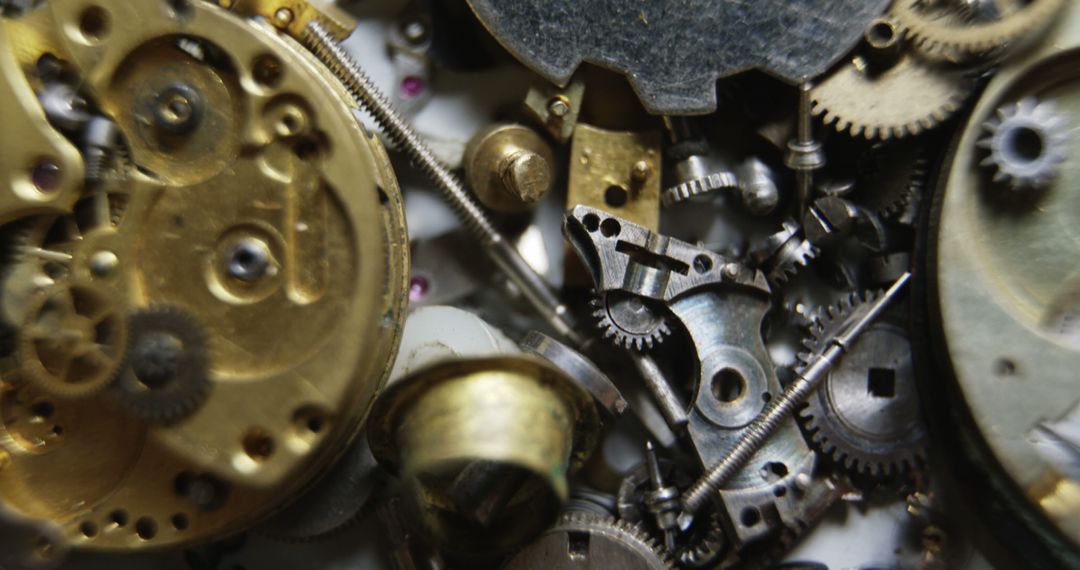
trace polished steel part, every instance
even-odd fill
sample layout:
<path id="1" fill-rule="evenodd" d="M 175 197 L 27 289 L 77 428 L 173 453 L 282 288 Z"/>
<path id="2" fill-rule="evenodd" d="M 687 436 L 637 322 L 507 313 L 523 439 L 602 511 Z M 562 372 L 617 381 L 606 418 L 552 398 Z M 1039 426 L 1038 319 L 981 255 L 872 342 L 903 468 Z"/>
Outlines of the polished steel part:
<path id="1" fill-rule="evenodd" d="M 844 326 L 827 343 L 823 343 L 821 351 L 815 351 L 809 364 L 787 388 L 777 397 L 772 398 L 764 410 L 747 427 L 744 434 L 720 462 L 709 468 L 706 474 L 693 485 L 683 496 L 684 516 L 690 518 L 709 501 L 710 495 L 737 472 L 786 420 L 791 418 L 795 410 L 818 386 L 836 364 L 850 349 L 852 344 L 901 292 L 910 279 L 910 272 L 903 276 L 878 299 L 871 303 L 864 305 L 865 309 L 853 312 L 845 321 Z"/>
<path id="2" fill-rule="evenodd" d="M 305 30 L 304 39 L 308 46 L 348 89 L 357 103 L 374 118 L 390 137 L 440 189 L 463 223 L 479 240 L 493 261 L 520 288 L 523 295 L 557 332 L 579 344 L 580 339 L 575 329 L 573 317 L 540 275 L 530 267 L 517 251 L 496 228 L 488 216 L 468 193 L 457 177 L 439 162 L 407 121 L 398 114 L 385 96 L 321 24 L 313 20 Z"/>
<path id="3" fill-rule="evenodd" d="M 611 418 L 617 418 L 625 412 L 629 405 L 617 388 L 599 368 L 584 356 L 573 349 L 538 331 L 531 331 L 521 343 L 522 348 L 548 361 L 589 391 L 597 402 L 608 414 Z"/>
<path id="4" fill-rule="evenodd" d="M 565 85 L 583 61 L 625 74 L 647 110 L 653 114 L 692 115 L 716 110 L 716 80 L 754 67 L 794 84 L 823 73 L 857 43 L 867 25 L 886 8 L 887 0 L 760 0 L 750 3 L 692 0 L 673 8 L 663 0 L 637 1 L 613 0 L 582 6 L 571 0 L 508 3 L 491 0 L 469 0 L 469 4 L 490 33 L 520 61 L 551 82 Z"/>
<path id="5" fill-rule="evenodd" d="M 920 417 L 910 343 L 903 328 L 893 319 L 882 319 L 870 326 L 859 340 L 827 376 L 819 389 L 808 398 L 808 405 L 798 413 L 817 448 L 848 469 L 874 476 L 886 476 L 916 468 L 925 455 L 926 432 Z M 815 315 L 807 345 L 810 354 L 818 353 L 857 306 L 874 300 L 855 298 L 846 300 Z"/>
<path id="6" fill-rule="evenodd" d="M 84 359 L 100 348 L 121 347 L 113 356 L 139 403 L 120 398 L 116 384 L 74 399 L 59 397 L 34 380 L 24 357 L 4 364 L 0 388 L 1 441 L 0 493 L 6 506 L 27 517 L 56 523 L 64 532 L 59 547 L 129 552 L 204 542 L 248 528 L 321 473 L 355 434 L 391 367 L 405 307 L 407 253 L 402 200 L 384 149 L 354 121 L 345 90 L 317 60 L 264 23 L 243 19 L 207 2 L 146 2 L 58 0 L 1 23 L 4 84 L 40 87 L 53 80 L 73 81 L 95 111 L 79 132 L 69 133 L 87 159 L 67 161 L 42 110 L 27 109 L 24 121 L 6 123 L 27 151 L 52 160 L 30 177 L 69 205 L 4 210 L 26 218 L 3 279 L 6 318 L 26 311 L 19 301 L 60 289 L 102 293 L 70 296 L 76 319 L 31 323 L 17 334 L 27 345 L 43 330 L 51 339 L 34 347 L 51 362 Z M 160 313 L 167 305 L 191 317 L 166 318 L 173 326 L 120 337 L 132 314 Z M 81 363 L 62 376 L 71 381 L 92 370 Z M 265 254 L 262 263 L 237 244 L 254 244 Z M 116 325 L 102 326 L 101 314 L 117 314 Z M 7 173 L 27 172 L 16 164 Z"/>

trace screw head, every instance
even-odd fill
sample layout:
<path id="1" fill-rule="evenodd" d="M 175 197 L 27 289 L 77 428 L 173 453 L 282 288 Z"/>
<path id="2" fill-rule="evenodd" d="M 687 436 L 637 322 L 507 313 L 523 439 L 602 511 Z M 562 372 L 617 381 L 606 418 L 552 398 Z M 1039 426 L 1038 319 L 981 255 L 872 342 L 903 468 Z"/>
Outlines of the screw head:
<path id="1" fill-rule="evenodd" d="M 510 157 L 502 173 L 502 180 L 506 190 L 527 204 L 537 203 L 548 191 L 551 185 L 551 168 L 547 161 L 537 153 L 526 151 L 520 151 Z"/>
<path id="2" fill-rule="evenodd" d="M 548 111 L 555 119 L 563 119 L 570 111 L 570 106 L 568 101 L 563 97 L 553 97 L 548 104 Z"/>
<path id="3" fill-rule="evenodd" d="M 652 169 L 648 162 L 644 160 L 639 160 L 633 164 L 631 171 L 631 178 L 636 184 L 641 184 L 647 181 L 652 176 Z"/>
<path id="4" fill-rule="evenodd" d="M 184 134 L 190 132 L 196 128 L 200 122 L 203 114 L 202 99 L 197 90 L 187 84 L 178 83 L 169 86 L 158 94 L 154 107 L 154 118 L 157 125 L 165 131 L 175 134 Z"/>
<path id="5" fill-rule="evenodd" d="M 291 24 L 294 18 L 292 10 L 285 8 L 280 8 L 275 13 L 273 18 L 275 25 L 281 28 L 285 27 Z"/>

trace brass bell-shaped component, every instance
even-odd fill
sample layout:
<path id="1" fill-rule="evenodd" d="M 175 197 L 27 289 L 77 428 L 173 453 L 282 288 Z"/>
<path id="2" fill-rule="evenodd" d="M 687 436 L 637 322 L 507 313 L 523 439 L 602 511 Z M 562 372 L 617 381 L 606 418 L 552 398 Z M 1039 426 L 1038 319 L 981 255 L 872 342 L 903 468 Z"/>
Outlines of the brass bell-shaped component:
<path id="1" fill-rule="evenodd" d="M 553 523 L 568 495 L 567 475 L 581 465 L 591 452 L 599 433 L 599 415 L 588 392 L 557 369 L 537 359 L 520 355 L 441 362 L 396 382 L 376 401 L 369 433 L 373 453 L 383 467 L 403 479 L 406 500 L 414 512 L 420 527 L 437 546 L 451 552 L 496 554 L 524 544 Z"/>

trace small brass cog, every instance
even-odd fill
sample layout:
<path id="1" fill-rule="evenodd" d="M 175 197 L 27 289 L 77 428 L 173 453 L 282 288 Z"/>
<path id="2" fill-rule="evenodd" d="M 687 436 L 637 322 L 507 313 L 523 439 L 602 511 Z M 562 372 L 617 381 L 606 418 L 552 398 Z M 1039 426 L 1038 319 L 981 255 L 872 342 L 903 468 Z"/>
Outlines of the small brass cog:
<path id="1" fill-rule="evenodd" d="M 108 387 L 115 379 L 125 364 L 129 332 L 123 309 L 105 289 L 85 283 L 60 283 L 44 291 L 33 301 L 19 330 L 16 351 L 20 375 L 44 391 L 58 398 L 81 398 L 93 395 Z"/>
<path id="2" fill-rule="evenodd" d="M 965 56 L 978 55 L 1007 47 L 1048 26 L 1062 7 L 1066 5 L 1066 0 L 1033 0 L 1026 2 L 1015 0 L 997 4 L 1007 4 L 1004 14 L 997 19 L 981 21 L 970 17 L 962 12 L 950 9 L 946 3 L 923 0 L 897 0 L 890 11 L 905 30 L 906 36 L 920 49 L 928 53 Z"/>
<path id="3" fill-rule="evenodd" d="M 974 87 L 974 81 L 961 72 L 948 67 L 927 62 L 907 53 L 886 70 L 877 70 L 861 57 L 855 57 L 851 62 L 836 69 L 812 89 L 812 113 L 841 132 L 849 131 L 852 136 L 883 140 L 917 135 L 939 125 L 959 110 Z"/>

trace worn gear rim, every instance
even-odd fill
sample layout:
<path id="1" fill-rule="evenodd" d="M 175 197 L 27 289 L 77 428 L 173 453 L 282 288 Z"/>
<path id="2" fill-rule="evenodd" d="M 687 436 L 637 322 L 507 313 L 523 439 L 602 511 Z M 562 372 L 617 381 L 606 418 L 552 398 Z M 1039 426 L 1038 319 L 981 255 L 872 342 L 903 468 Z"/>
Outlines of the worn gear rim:
<path id="1" fill-rule="evenodd" d="M 865 435 L 857 432 L 842 409 L 843 405 L 832 398 L 831 384 L 843 371 L 844 359 L 826 377 L 822 384 L 807 400 L 807 404 L 799 410 L 798 416 L 808 438 L 818 450 L 831 457 L 834 462 L 853 472 L 874 477 L 903 473 L 913 469 L 926 459 L 925 446 L 926 432 L 918 417 L 918 406 L 914 406 L 915 417 L 903 424 L 905 428 L 902 433 L 879 436 L 863 446 Z M 803 368 L 828 348 L 828 340 L 843 328 L 849 316 L 859 308 L 873 302 L 879 293 L 852 294 L 844 298 L 837 304 L 826 308 L 815 315 L 806 344 L 808 352 L 800 355 Z M 867 332 L 884 328 L 903 329 L 886 321 L 872 324 Z M 847 358 L 860 349 L 857 341 L 848 351 Z M 917 399 L 912 381 L 910 397 Z M 908 360 L 911 367 L 910 347 Z"/>
<path id="2" fill-rule="evenodd" d="M 1066 122 L 1059 116 L 1051 103 L 1040 103 L 1033 98 L 1026 98 L 1015 103 L 999 107 L 991 118 L 982 125 L 986 136 L 977 143 L 979 147 L 988 150 L 988 154 L 979 165 L 994 169 L 993 182 L 1006 184 L 1016 190 L 1043 186 L 1056 176 L 1060 167 L 1068 158 L 1068 128 Z M 1030 160 L 1014 147 L 1019 144 L 1016 137 L 1025 132 L 1034 134 L 1040 141 L 1040 154 Z"/>
<path id="3" fill-rule="evenodd" d="M 607 292 L 589 302 L 593 310 L 592 314 L 597 320 L 597 325 L 602 331 L 604 338 L 610 340 L 615 346 L 640 351 L 651 349 L 663 342 L 665 336 L 671 334 L 666 317 L 651 306 L 644 299 L 631 295 L 625 295 L 614 292 Z M 624 310 L 634 311 L 641 318 L 641 323 L 628 323 L 625 318 L 618 317 L 619 306 L 628 307 Z"/>
<path id="4" fill-rule="evenodd" d="M 105 292 L 93 285 L 82 283 L 60 283 L 38 294 L 27 312 L 27 316 L 19 330 L 16 351 L 17 360 L 23 377 L 47 393 L 59 398 L 74 399 L 92 396 L 104 390 L 113 383 L 124 367 L 130 341 L 130 326 L 123 317 L 119 305 Z M 79 319 L 89 321 L 95 335 L 99 335 L 92 343 L 96 352 L 95 360 L 98 369 L 86 380 L 72 383 L 60 377 L 70 375 L 73 361 L 82 360 L 86 365 L 86 352 L 73 356 L 67 355 L 67 363 L 62 374 L 57 374 L 42 362 L 42 353 L 39 344 L 44 338 L 30 333 L 35 327 L 35 323 L 51 302 L 56 302 L 59 296 L 64 297 L 64 309 L 77 314 Z M 87 300 L 96 307 L 91 315 L 84 315 L 79 311 L 89 311 Z M 83 297 L 81 302 L 76 297 Z"/>
<path id="5" fill-rule="evenodd" d="M 862 188 L 857 188 L 855 200 L 862 206 L 885 218 L 894 218 L 910 205 L 915 198 L 924 192 L 930 168 L 929 156 L 925 149 L 914 141 L 905 141 L 900 145 L 875 146 L 871 151 L 857 183 Z"/>
<path id="6" fill-rule="evenodd" d="M 890 68 L 872 76 L 865 71 L 867 64 L 861 57 L 838 68 L 812 88 L 812 115 L 820 116 L 825 124 L 831 124 L 838 132 L 849 132 L 854 137 L 884 140 L 914 136 L 938 126 L 959 110 L 974 87 L 974 81 L 960 73 L 926 63 L 906 54 Z M 911 98 L 913 84 L 918 87 L 919 101 L 913 105 Z"/>
<path id="7" fill-rule="evenodd" d="M 165 424 L 172 423 L 194 412 L 205 400 L 210 390 L 208 342 L 201 325 L 187 312 L 173 306 L 158 306 L 133 313 L 129 318 L 132 352 L 128 364 L 120 375 L 114 388 L 116 399 L 130 414 L 146 421 Z M 163 333 L 178 340 L 182 346 L 176 376 L 164 382 L 161 386 L 150 388 L 140 380 L 136 372 L 138 358 L 135 354 L 139 341 L 154 333 Z"/>
<path id="8" fill-rule="evenodd" d="M 607 537 L 637 554 L 646 561 L 642 568 L 662 568 L 674 570 L 675 567 L 670 556 L 660 545 L 637 526 L 612 517 L 580 512 L 570 512 L 565 514 L 543 536 L 548 536 L 559 533 L 584 533 Z M 515 568 L 514 563 L 519 556 L 526 556 L 530 547 L 526 546 L 503 567 L 510 569 Z M 532 544 L 537 544 L 544 539 L 542 537 Z"/>
<path id="9" fill-rule="evenodd" d="M 897 0 L 890 11 L 904 28 L 906 37 L 922 49 L 931 52 L 950 52 L 968 55 L 977 55 L 1011 43 L 1050 24 L 1055 14 L 1066 4 L 1066 0 L 1034 0 L 1019 11 L 995 22 L 971 25 L 960 25 L 927 16 L 918 7 L 922 0 Z"/>

